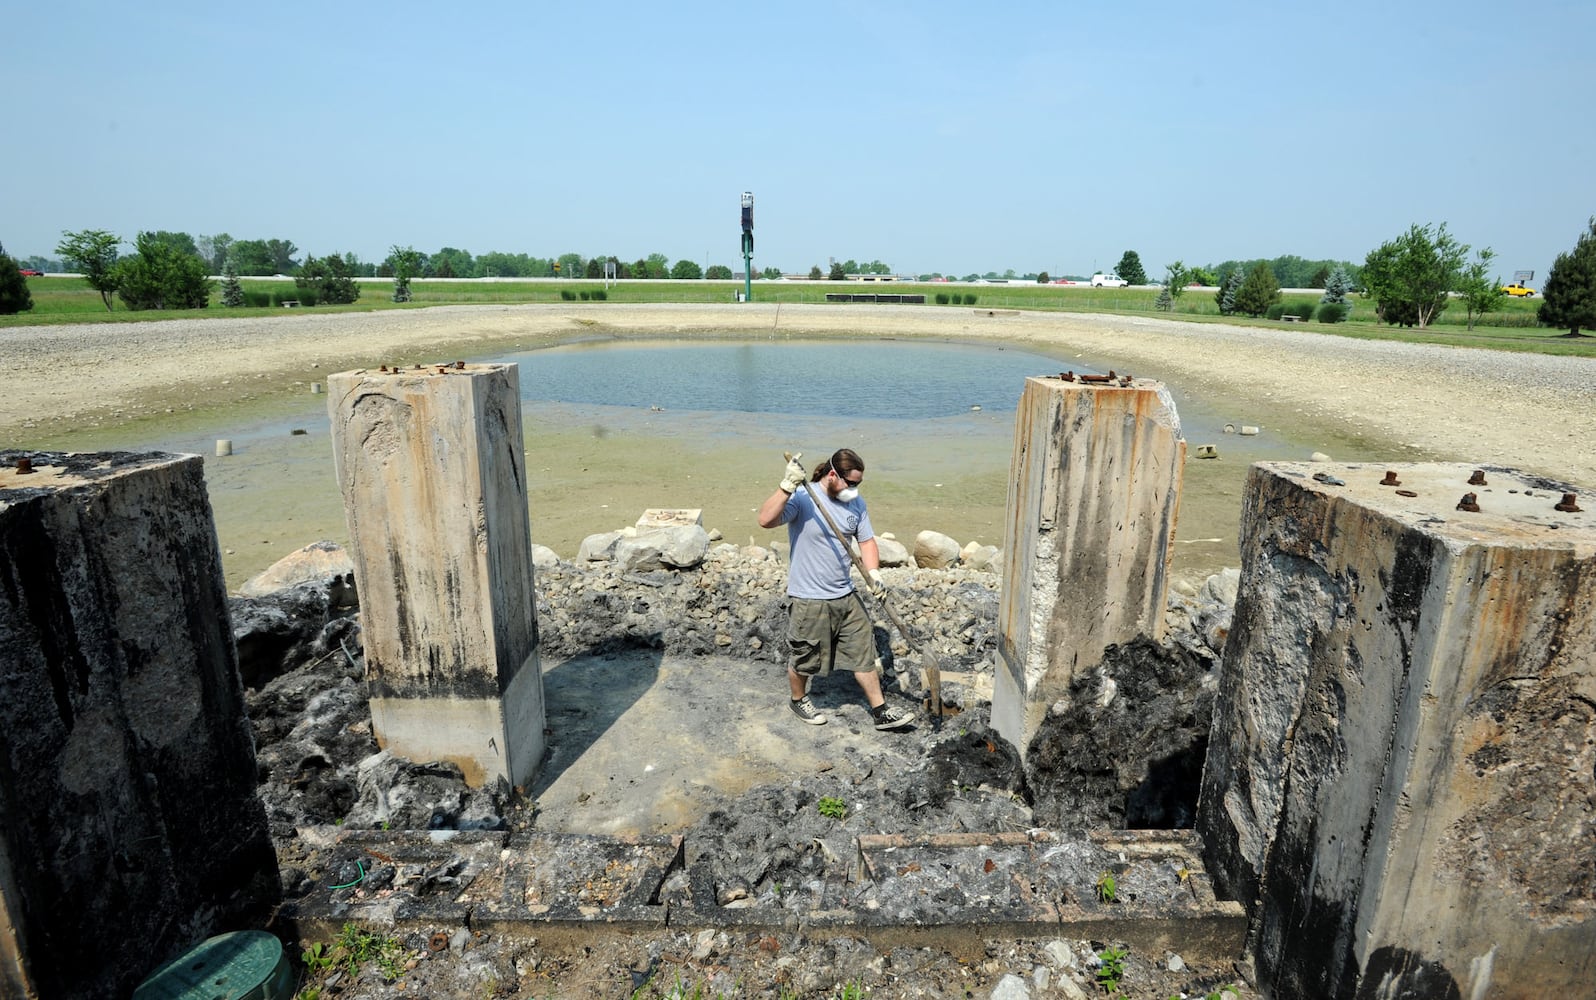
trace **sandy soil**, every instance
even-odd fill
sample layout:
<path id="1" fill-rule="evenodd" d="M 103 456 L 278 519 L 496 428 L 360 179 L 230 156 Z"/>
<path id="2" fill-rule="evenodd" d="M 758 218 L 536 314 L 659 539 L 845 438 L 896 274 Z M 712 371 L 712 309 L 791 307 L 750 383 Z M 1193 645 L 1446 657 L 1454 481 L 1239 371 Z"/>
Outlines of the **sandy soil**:
<path id="1" fill-rule="evenodd" d="M 1186 323 L 1152 318 L 864 305 L 605 305 L 442 307 L 421 310 L 8 329 L 0 332 L 0 356 L 11 378 L 0 401 L 0 441 L 9 447 L 87 451 L 177 442 L 206 454 L 218 428 L 303 410 L 312 384 L 341 369 L 485 356 L 592 338 L 739 336 L 925 338 L 1024 345 L 1168 382 L 1183 407 L 1188 400 L 1345 461 L 1449 460 L 1514 467 L 1596 489 L 1596 361 L 1358 340 L 1280 329 Z M 533 501 L 535 539 L 570 557 L 584 535 L 623 526 L 649 506 L 702 506 L 706 522 L 739 543 L 754 531 L 750 515 L 786 444 L 774 426 L 716 452 L 713 479 L 694 490 L 680 470 L 702 467 L 704 456 L 687 443 L 630 435 L 552 433 L 541 443 Z M 260 443 L 252 462 L 206 461 L 229 584 L 234 586 L 285 553 L 317 538 L 345 538 L 324 437 Z M 948 441 L 947 455 L 923 463 L 870 495 L 877 526 L 909 538 L 924 527 L 1001 546 L 1004 496 L 999 473 L 959 481 L 957 443 Z M 1188 461 L 1175 573 L 1193 578 L 1233 563 L 1248 438 L 1220 440 L 1221 461 Z"/>

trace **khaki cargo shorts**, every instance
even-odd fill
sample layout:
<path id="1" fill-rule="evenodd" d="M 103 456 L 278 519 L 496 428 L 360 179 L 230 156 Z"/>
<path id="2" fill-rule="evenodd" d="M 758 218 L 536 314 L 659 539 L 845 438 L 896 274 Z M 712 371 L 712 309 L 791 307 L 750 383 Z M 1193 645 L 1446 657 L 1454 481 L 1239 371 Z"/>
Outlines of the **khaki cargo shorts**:
<path id="1" fill-rule="evenodd" d="M 830 599 L 788 598 L 789 619 L 787 635 L 791 655 L 790 666 L 797 673 L 804 676 L 827 675 L 834 669 L 856 672 L 875 670 L 875 651 L 872 625 L 855 593 L 845 597 Z"/>

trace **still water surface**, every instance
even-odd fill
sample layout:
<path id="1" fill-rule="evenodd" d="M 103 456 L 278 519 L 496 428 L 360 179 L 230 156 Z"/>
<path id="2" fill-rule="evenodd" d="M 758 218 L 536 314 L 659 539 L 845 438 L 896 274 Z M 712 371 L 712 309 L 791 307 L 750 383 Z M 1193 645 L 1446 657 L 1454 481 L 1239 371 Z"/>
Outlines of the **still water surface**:
<path id="1" fill-rule="evenodd" d="M 523 402 L 533 407 L 542 402 L 597 406 L 639 406 L 656 410 L 686 410 L 903 420 L 946 417 L 977 410 L 1013 413 L 1027 376 L 1059 373 L 1063 366 L 1054 358 L 1019 350 L 957 344 L 895 341 L 582 344 L 534 351 L 501 359 L 519 363 Z M 1075 363 L 1076 371 L 1094 371 Z"/>

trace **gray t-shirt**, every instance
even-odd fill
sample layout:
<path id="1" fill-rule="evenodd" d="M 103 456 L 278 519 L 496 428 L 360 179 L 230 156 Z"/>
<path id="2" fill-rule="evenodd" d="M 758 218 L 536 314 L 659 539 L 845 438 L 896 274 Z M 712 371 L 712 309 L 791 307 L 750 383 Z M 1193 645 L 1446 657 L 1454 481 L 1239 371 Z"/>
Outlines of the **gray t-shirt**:
<path id="1" fill-rule="evenodd" d="M 807 490 L 800 488 L 787 501 L 780 521 L 788 526 L 791 563 L 787 591 L 790 596 L 811 599 L 829 599 L 846 596 L 854 590 L 849 573 L 851 561 L 823 517 L 816 509 Z M 832 500 L 823 489 L 816 488 L 813 492 L 819 503 L 824 504 L 844 537 L 858 542 L 871 540 L 875 537 L 863 498 L 859 497 L 846 504 Z"/>

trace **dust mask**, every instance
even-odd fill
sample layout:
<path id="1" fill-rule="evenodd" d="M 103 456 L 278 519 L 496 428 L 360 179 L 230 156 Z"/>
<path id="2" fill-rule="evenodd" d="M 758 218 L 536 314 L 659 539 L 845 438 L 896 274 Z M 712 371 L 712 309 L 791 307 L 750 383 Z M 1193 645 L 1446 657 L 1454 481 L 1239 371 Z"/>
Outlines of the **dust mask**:
<path id="1" fill-rule="evenodd" d="M 851 502 L 859 497 L 859 489 L 852 487 L 846 487 L 836 494 L 836 500 L 840 503 L 846 504 Z"/>

